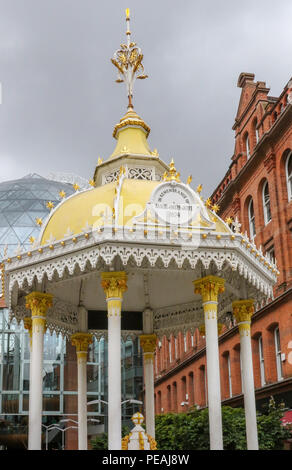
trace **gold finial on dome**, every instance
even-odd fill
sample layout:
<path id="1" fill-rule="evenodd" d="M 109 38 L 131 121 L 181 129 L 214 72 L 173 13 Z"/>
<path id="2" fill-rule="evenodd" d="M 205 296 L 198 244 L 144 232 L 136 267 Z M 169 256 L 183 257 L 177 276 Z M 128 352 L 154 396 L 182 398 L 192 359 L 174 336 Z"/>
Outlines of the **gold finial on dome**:
<path id="1" fill-rule="evenodd" d="M 144 72 L 144 66 L 142 65 L 143 55 L 141 49 L 135 44 L 137 43 L 131 41 L 130 22 L 130 11 L 128 7 L 126 10 L 126 19 L 127 29 L 126 33 L 127 37 L 127 44 L 121 44 L 120 49 L 115 52 L 113 57 L 110 61 L 114 64 L 118 71 L 118 74 L 116 82 L 120 83 L 125 82 L 127 90 L 128 98 L 128 108 L 133 109 L 132 99 L 133 97 L 133 86 L 136 78 L 139 79 L 144 79 L 148 77 Z"/>
<path id="2" fill-rule="evenodd" d="M 177 171 L 175 167 L 175 166 L 173 158 L 170 163 L 169 168 L 170 168 L 168 174 L 166 171 L 163 175 L 163 180 L 166 181 L 173 181 L 180 182 L 180 173 L 178 172 Z"/>

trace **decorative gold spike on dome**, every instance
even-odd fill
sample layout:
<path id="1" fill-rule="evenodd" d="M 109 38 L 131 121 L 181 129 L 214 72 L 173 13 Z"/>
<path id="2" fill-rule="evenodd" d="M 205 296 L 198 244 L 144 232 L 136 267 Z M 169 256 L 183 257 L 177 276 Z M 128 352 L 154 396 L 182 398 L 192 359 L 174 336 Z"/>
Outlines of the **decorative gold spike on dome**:
<path id="1" fill-rule="evenodd" d="M 143 55 L 141 49 L 135 44 L 137 43 L 131 41 L 130 22 L 130 11 L 128 7 L 126 10 L 126 19 L 127 29 L 126 33 L 127 37 L 127 44 L 121 44 L 120 49 L 115 52 L 113 57 L 110 61 L 114 64 L 118 71 L 118 74 L 116 82 L 120 83 L 125 82 L 127 90 L 128 98 L 128 108 L 133 108 L 132 100 L 133 96 L 133 86 L 136 78 L 139 79 L 144 79 L 148 77 L 144 72 L 144 66 L 142 65 Z"/>
<path id="2" fill-rule="evenodd" d="M 174 160 L 172 159 L 169 166 L 169 172 L 165 172 L 163 176 L 163 180 L 166 181 L 172 181 L 181 182 L 180 177 L 180 173 L 178 172 L 177 171 L 175 167 Z"/>
<path id="3" fill-rule="evenodd" d="M 50 201 L 49 201 L 46 203 L 46 207 L 50 210 L 52 210 L 54 207 L 54 203 L 53 203 Z"/>
<path id="4" fill-rule="evenodd" d="M 192 181 L 192 175 L 189 175 L 187 179 L 187 180 L 186 184 L 189 185 L 190 185 L 190 184 Z"/>

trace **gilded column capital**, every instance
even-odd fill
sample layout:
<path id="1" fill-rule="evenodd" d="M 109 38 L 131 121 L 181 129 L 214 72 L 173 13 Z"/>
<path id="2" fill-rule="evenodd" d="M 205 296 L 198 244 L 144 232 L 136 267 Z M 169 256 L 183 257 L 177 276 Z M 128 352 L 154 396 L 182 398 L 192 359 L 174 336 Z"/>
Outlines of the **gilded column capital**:
<path id="1" fill-rule="evenodd" d="M 32 292 L 26 296 L 26 308 L 30 309 L 31 310 L 32 318 L 33 320 L 33 317 L 45 317 L 48 309 L 52 306 L 53 302 L 53 296 L 52 294 L 37 292 Z"/>
<path id="2" fill-rule="evenodd" d="M 233 315 L 237 322 L 240 334 L 244 334 L 248 336 L 250 333 L 251 316 L 253 315 L 254 311 L 254 299 L 249 299 L 245 300 L 241 300 L 232 302 Z"/>
<path id="3" fill-rule="evenodd" d="M 83 332 L 79 332 L 72 335 L 71 336 L 71 344 L 76 347 L 76 350 L 77 354 L 80 353 L 86 353 L 87 355 L 88 346 L 93 342 L 92 335 L 93 334 Z"/>
<path id="4" fill-rule="evenodd" d="M 206 335 L 206 329 L 205 324 L 201 324 L 203 325 L 200 325 L 198 329 L 199 329 L 199 332 L 201 336 L 205 337 Z M 217 326 L 218 332 L 218 334 L 219 336 L 222 332 L 224 324 L 223 326 L 223 324 L 218 322 Z"/>
<path id="5" fill-rule="evenodd" d="M 127 289 L 127 275 L 125 271 L 119 272 L 105 272 L 101 273 L 101 284 L 106 294 L 106 299 L 114 298 L 118 298 L 122 299 L 124 293 Z"/>
<path id="6" fill-rule="evenodd" d="M 237 323 L 246 322 L 250 322 L 251 320 L 251 316 L 253 315 L 254 311 L 254 299 L 250 299 L 246 300 L 241 300 L 235 301 L 232 303 L 233 315 L 235 318 Z"/>
<path id="7" fill-rule="evenodd" d="M 144 353 L 155 352 L 157 340 L 157 336 L 154 334 L 148 334 L 146 335 L 141 335 L 139 336 L 140 342 L 140 344 L 142 348 Z"/>
<path id="8" fill-rule="evenodd" d="M 155 334 L 150 334 L 146 335 L 141 335 L 139 336 L 140 342 L 140 344 L 143 350 L 145 360 L 153 360 L 155 349 L 156 351 L 157 337 Z"/>
<path id="9" fill-rule="evenodd" d="M 201 294 L 203 303 L 210 302 L 217 302 L 219 294 L 224 292 L 224 287 L 225 279 L 216 276 L 210 275 L 203 278 L 193 281 L 194 287 L 194 294 Z"/>
<path id="10" fill-rule="evenodd" d="M 26 317 L 23 319 L 24 327 L 27 331 L 28 330 L 30 341 L 30 348 L 32 345 L 32 318 L 30 317 Z"/>

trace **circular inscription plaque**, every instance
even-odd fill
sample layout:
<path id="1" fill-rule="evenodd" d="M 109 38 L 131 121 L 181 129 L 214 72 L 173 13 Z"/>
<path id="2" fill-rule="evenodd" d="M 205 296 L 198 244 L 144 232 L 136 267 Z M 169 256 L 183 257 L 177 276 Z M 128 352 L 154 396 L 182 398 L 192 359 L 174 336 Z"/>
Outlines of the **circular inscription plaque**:
<path id="1" fill-rule="evenodd" d="M 152 206 L 158 218 L 165 223 L 172 225 L 187 225 L 197 214 L 199 210 L 199 206 L 195 200 L 195 198 L 191 191 L 183 185 L 175 182 L 168 182 L 158 186 L 154 191 L 153 196 L 151 199 Z"/>

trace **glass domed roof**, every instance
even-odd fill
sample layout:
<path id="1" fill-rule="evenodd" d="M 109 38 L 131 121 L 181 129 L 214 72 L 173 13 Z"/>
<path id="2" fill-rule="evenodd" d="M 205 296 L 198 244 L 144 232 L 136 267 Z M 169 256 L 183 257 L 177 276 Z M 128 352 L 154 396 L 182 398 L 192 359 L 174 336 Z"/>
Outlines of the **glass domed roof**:
<path id="1" fill-rule="evenodd" d="M 45 219 L 49 212 L 45 204 L 49 201 L 53 202 L 55 206 L 60 202 L 59 191 L 64 190 L 67 196 L 71 195 L 74 191 L 72 185 L 61 182 L 50 180 L 36 174 L 30 174 L 20 179 L 0 183 L 0 261 L 3 256 L 5 248 L 7 246 L 7 256 L 14 255 L 17 248 L 20 246 L 27 250 L 31 245 L 28 239 L 32 236 L 37 238 L 39 234 L 40 228 L 36 223 L 36 218 L 40 218 Z"/>

